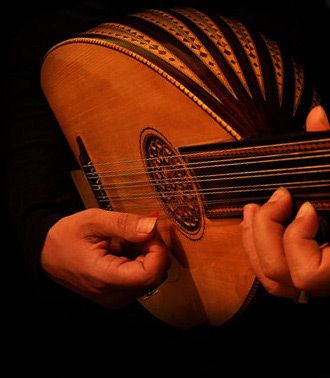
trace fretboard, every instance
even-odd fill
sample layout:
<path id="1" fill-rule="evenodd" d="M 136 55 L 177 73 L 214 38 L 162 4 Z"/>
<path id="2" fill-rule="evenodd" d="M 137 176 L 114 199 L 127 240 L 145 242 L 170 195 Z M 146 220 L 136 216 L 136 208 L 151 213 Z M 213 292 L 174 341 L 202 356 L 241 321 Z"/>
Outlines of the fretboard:
<path id="1" fill-rule="evenodd" d="M 241 215 L 243 206 L 249 202 L 264 203 L 277 188 L 282 186 L 288 189 L 293 196 L 297 205 L 307 200 L 313 203 L 318 210 L 330 210 L 330 132 L 315 133 L 304 133 L 297 135 L 282 136 L 276 139 L 272 138 L 255 140 L 185 147 L 180 149 L 195 180 L 208 217 L 219 217 Z"/>

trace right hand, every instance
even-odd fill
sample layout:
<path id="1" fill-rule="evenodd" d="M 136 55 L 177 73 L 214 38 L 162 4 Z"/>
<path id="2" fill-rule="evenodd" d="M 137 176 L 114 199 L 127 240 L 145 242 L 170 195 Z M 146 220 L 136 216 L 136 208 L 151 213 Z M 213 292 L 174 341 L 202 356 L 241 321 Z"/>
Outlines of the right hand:
<path id="1" fill-rule="evenodd" d="M 56 223 L 48 232 L 41 254 L 41 263 L 43 268 L 55 281 L 72 290 L 104 306 L 111 308 L 118 308 L 132 301 L 158 286 L 165 280 L 167 270 L 169 266 L 169 257 L 167 248 L 156 230 L 156 224 L 157 218 L 124 213 L 114 212 L 98 209 L 88 209 L 63 218 Z M 130 246 L 130 250 L 114 248 L 111 238 L 118 238 Z"/>

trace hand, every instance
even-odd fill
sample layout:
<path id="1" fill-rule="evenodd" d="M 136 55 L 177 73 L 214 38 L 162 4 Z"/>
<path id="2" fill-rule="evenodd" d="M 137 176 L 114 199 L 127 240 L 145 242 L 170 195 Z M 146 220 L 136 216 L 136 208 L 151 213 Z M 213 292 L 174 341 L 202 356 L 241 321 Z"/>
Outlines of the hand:
<path id="1" fill-rule="evenodd" d="M 317 295 L 330 295 L 330 246 L 319 246 L 314 239 L 318 228 L 319 217 L 312 205 L 308 202 L 304 203 L 295 216 L 294 220 L 288 224 L 288 220 L 292 218 L 292 198 L 289 192 L 284 188 L 279 188 L 264 205 L 249 204 L 244 207 L 244 219 L 241 225 L 243 244 L 252 268 L 259 280 L 268 292 L 274 295 L 296 298 L 302 290 Z M 322 108 L 318 105 L 309 114 L 306 121 L 307 131 L 324 131 L 330 129 L 327 118 Z"/>
<path id="2" fill-rule="evenodd" d="M 41 255 L 41 264 L 45 271 L 58 283 L 109 308 L 117 308 L 134 300 L 161 284 L 165 278 L 166 272 L 169 267 L 169 258 L 167 249 L 156 229 L 157 218 L 114 212 L 98 209 L 89 209 L 61 219 L 48 232 Z M 114 242 L 114 238 L 118 238 L 123 244 L 117 248 Z M 121 247 L 126 244 L 126 248 Z"/>

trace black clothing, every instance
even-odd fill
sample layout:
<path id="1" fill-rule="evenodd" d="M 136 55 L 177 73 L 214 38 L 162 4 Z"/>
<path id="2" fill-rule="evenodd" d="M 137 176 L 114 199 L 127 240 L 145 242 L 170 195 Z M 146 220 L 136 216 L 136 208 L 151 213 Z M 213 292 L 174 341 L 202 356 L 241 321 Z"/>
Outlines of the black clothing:
<path id="1" fill-rule="evenodd" d="M 13 306 L 17 311 L 32 306 L 25 316 L 25 325 L 18 331 L 31 337 L 40 331 L 39 340 L 43 343 L 47 342 L 41 332 L 42 327 L 52 327 L 46 331 L 50 339 L 60 341 L 64 334 L 77 346 L 75 340 L 94 340 L 96 333 L 112 341 L 111 348 L 118 348 L 131 359 L 134 355 L 143 356 L 142 366 L 166 351 L 165 363 L 170 372 L 174 361 L 180 363 L 176 372 L 217 373 L 221 364 L 228 365 L 228 360 L 217 364 L 222 350 L 227 350 L 225 355 L 230 357 L 237 347 L 239 355 L 252 356 L 250 340 L 256 338 L 255 354 L 264 354 L 260 348 L 267 333 L 271 344 L 282 341 L 286 344 L 274 360 L 281 359 L 279 367 L 283 367 L 283 361 L 292 359 L 279 354 L 291 353 L 291 345 L 300 355 L 304 365 L 308 355 L 312 360 L 317 354 L 323 355 L 324 350 L 318 346 L 326 336 L 321 334 L 322 330 L 330 336 L 330 321 L 326 322 L 327 307 L 325 301 L 319 301 L 307 309 L 295 306 L 289 301 L 265 297 L 237 321 L 219 330 L 197 330 L 191 333 L 172 330 L 158 322 L 134 304 L 125 310 L 111 313 L 60 287 L 43 276 L 39 260 L 41 248 L 49 228 L 62 217 L 83 209 L 82 203 L 71 181 L 70 169 L 75 163 L 58 126 L 40 89 L 39 76 L 42 59 L 47 50 L 55 44 L 101 23 L 130 12 L 150 7 L 175 6 L 200 6 L 204 1 L 144 1 L 140 2 L 122 1 L 120 7 L 105 1 L 71 1 L 52 4 L 22 6 L 16 17 L 15 30 L 10 30 L 10 45 L 8 49 L 8 111 L 6 136 L 3 148 L 8 158 L 4 180 L 5 216 L 7 210 L 9 219 L 8 234 L 14 240 L 13 263 L 22 266 L 20 270 L 12 272 L 22 293 L 19 304 Z M 289 0 L 285 2 L 276 2 L 273 9 L 268 9 L 273 4 L 238 1 L 224 1 L 208 7 L 251 24 L 257 29 L 277 40 L 297 58 L 315 78 L 326 110 L 330 114 L 329 74 L 327 60 L 327 33 L 329 22 L 329 9 L 324 1 L 312 6 Z M 308 363 L 305 373 L 309 369 L 316 374 L 329 371 L 321 360 L 319 368 Z M 230 365 L 233 375 L 241 371 L 242 365 Z M 258 367 L 245 366 L 248 371 L 261 374 Z M 316 347 L 305 349 L 300 343 L 305 342 Z M 142 337 L 145 354 L 138 351 Z M 148 356 L 156 346 L 160 354 Z M 313 322 L 300 332 L 300 327 L 305 328 L 304 321 Z M 20 253 L 24 256 L 28 266 L 23 265 Z M 274 376 L 269 370 L 264 377 Z M 13 8 L 7 12 L 15 13 Z M 129 370 L 132 366 L 123 366 Z M 287 340 L 280 340 L 285 335 Z M 29 321 L 33 330 L 29 329 Z"/>

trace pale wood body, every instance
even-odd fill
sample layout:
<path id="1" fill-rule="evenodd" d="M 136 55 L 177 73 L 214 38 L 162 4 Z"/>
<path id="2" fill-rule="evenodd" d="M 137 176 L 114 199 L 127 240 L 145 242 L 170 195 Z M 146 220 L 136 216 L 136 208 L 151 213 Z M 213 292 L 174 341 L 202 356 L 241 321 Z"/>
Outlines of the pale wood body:
<path id="1" fill-rule="evenodd" d="M 52 51 L 45 61 L 42 70 L 42 85 L 50 104 L 77 159 L 79 154 L 76 139 L 80 135 L 91 158 L 94 163 L 141 159 L 140 142 L 141 134 L 145 128 L 154 128 L 161 133 L 176 147 L 219 141 L 229 141 L 234 138 L 225 130 L 204 110 L 186 94 L 172 83 L 142 63 L 115 50 L 94 44 L 77 43 L 65 45 Z M 151 211 L 150 205 L 161 214 L 159 224 L 161 234 L 172 253 L 172 265 L 168 278 L 160 288 L 158 293 L 147 300 L 141 300 L 142 305 L 157 317 L 172 325 L 180 327 L 188 327 L 205 322 L 215 325 L 220 325 L 232 317 L 244 304 L 255 281 L 255 277 L 250 268 L 242 247 L 239 226 L 241 219 L 203 219 L 204 227 L 197 239 L 186 237 L 166 215 L 161 203 L 157 198 L 135 201 L 126 200 L 111 202 L 114 196 L 124 197 L 128 195 L 127 190 L 123 188 L 106 191 L 112 205 L 115 211 L 132 212 L 132 204 L 136 213 L 148 215 Z M 141 179 L 148 181 L 142 161 L 133 167 L 141 169 Z M 144 190 L 146 197 L 155 195 L 154 187 L 150 184 Z M 101 180 L 103 184 L 115 185 L 118 179 L 113 177 Z"/>

